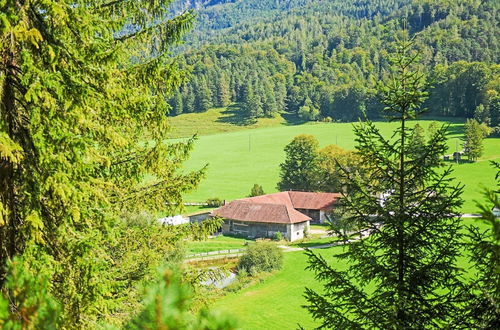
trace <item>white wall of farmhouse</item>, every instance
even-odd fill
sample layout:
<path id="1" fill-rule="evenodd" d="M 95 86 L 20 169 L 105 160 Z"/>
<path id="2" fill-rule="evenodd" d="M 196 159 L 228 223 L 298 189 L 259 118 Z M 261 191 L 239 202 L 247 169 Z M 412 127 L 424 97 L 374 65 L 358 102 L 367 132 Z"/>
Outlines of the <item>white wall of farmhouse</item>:
<path id="1" fill-rule="evenodd" d="M 287 238 L 289 241 L 293 241 L 304 238 L 304 232 L 305 228 L 309 226 L 309 221 L 304 222 L 292 224 L 287 225 Z"/>
<path id="2" fill-rule="evenodd" d="M 320 210 L 320 217 L 319 222 L 321 223 L 325 223 L 323 222 L 327 221 L 327 219 L 326 214 L 324 210 Z"/>

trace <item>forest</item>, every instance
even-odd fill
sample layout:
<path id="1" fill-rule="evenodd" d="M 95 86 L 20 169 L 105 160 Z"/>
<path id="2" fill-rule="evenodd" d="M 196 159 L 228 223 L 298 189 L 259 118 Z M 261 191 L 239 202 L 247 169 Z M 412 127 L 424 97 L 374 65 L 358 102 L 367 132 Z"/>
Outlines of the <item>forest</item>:
<path id="1" fill-rule="evenodd" d="M 250 119 L 273 115 L 284 111 L 295 114 L 303 120 L 354 121 L 366 114 L 370 118 L 377 118 L 382 108 L 377 91 L 377 83 L 388 79 L 390 69 L 386 54 L 391 52 L 397 35 L 395 31 L 402 16 L 406 17 L 408 29 L 422 58 L 421 65 L 430 86 L 428 99 L 425 104 L 428 115 L 437 116 L 474 118 L 493 127 L 500 125 L 500 83 L 498 18 L 499 6 L 495 1 L 430 1 L 426 0 L 410 1 L 272 1 L 261 0 L 211 5 L 199 3 L 198 21 L 193 30 L 185 38 L 185 43 L 177 49 L 181 67 L 191 71 L 191 79 L 176 90 L 169 101 L 173 108 L 170 115 L 193 112 L 202 112 L 212 107 L 223 107 L 236 101 L 242 113 Z M 191 3 L 177 2 L 185 7 Z"/>

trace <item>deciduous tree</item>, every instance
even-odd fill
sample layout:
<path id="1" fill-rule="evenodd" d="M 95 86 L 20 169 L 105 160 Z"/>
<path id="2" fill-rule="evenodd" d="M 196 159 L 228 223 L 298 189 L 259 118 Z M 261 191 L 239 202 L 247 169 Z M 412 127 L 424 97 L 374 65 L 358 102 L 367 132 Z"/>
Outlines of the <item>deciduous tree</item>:
<path id="1" fill-rule="evenodd" d="M 465 125 L 464 148 L 464 152 L 467 156 L 469 160 L 474 162 L 482 155 L 484 147 L 483 146 L 483 140 L 489 133 L 490 129 L 486 125 L 478 123 L 475 119 L 468 119 Z"/>
<path id="2" fill-rule="evenodd" d="M 318 156 L 317 190 L 328 192 L 338 192 L 342 191 L 346 188 L 343 184 L 344 171 L 348 171 L 355 175 L 354 173 L 359 173 L 362 169 L 360 162 L 359 156 L 353 151 L 344 150 L 344 149 L 336 145 L 329 145 L 319 151 Z"/>
<path id="3" fill-rule="evenodd" d="M 280 181 L 278 184 L 279 191 L 294 190 L 312 191 L 316 186 L 316 174 L 318 162 L 318 153 L 319 143 L 315 137 L 311 135 L 306 135 L 302 134 L 294 138 L 285 148 L 286 157 L 284 163 L 280 164 Z"/>

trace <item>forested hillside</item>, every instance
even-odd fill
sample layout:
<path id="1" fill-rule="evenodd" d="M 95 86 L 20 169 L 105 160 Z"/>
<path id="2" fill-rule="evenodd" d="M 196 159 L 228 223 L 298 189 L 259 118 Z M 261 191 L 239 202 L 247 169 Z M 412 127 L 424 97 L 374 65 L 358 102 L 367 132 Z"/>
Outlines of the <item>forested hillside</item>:
<path id="1" fill-rule="evenodd" d="M 401 17 L 407 17 L 408 30 L 415 40 L 422 57 L 422 68 L 432 85 L 427 105 L 430 114 L 440 116 L 474 117 L 494 127 L 500 124 L 500 58 L 498 25 L 499 3 L 493 0 L 441 1 L 419 0 L 340 1 L 298 0 L 208 1 L 177 1 L 176 10 L 197 9 L 197 24 L 180 50 L 180 66 L 191 70 L 192 76 L 171 98 L 172 115 L 189 112 L 202 112 L 213 106 L 225 106 L 232 102 L 239 102 L 241 111 L 249 118 L 268 116 L 284 111 L 295 113 L 305 120 L 355 120 L 365 112 L 373 119 L 379 115 L 381 108 L 375 87 L 377 82 L 386 79 L 389 69 L 388 55 L 397 35 L 401 33 Z"/>

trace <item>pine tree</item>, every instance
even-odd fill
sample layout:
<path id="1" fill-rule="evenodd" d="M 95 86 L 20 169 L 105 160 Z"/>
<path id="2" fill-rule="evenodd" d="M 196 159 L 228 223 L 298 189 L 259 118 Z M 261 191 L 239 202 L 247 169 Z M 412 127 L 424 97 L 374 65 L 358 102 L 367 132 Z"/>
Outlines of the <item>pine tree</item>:
<path id="1" fill-rule="evenodd" d="M 285 111 L 286 109 L 286 102 L 285 102 L 287 94 L 286 84 L 286 80 L 284 76 L 282 74 L 278 73 L 273 77 L 275 91 L 274 89 L 275 100 L 276 102 L 277 111 Z"/>
<path id="2" fill-rule="evenodd" d="M 423 128 L 418 124 L 416 124 L 412 130 L 409 142 L 408 149 L 408 153 L 410 158 L 418 158 L 421 154 L 425 152 L 425 137 Z"/>
<path id="3" fill-rule="evenodd" d="M 277 110 L 276 98 L 274 92 L 274 91 L 270 83 L 266 81 L 266 84 L 264 85 L 263 96 L 263 111 L 264 115 L 269 117 L 278 111 Z"/>
<path id="4" fill-rule="evenodd" d="M 195 110 L 195 99 L 196 99 L 195 95 L 193 91 L 193 87 L 190 83 L 188 86 L 187 84 L 184 94 L 183 104 L 184 106 L 185 112 L 190 113 L 194 112 Z"/>
<path id="5" fill-rule="evenodd" d="M 254 87 L 250 81 L 244 88 L 243 97 L 243 108 L 244 112 L 248 118 L 257 118 L 261 116 L 263 112 L 262 108 L 262 104 L 261 100 L 260 95 L 255 92 Z"/>
<path id="6" fill-rule="evenodd" d="M 174 116 L 175 115 L 179 115 L 183 113 L 184 111 L 183 101 L 182 94 L 178 89 L 174 94 L 173 98 L 172 99 L 171 104 Z"/>
<path id="7" fill-rule="evenodd" d="M 254 185 L 251 190 L 249 197 L 251 197 L 260 196 L 265 194 L 261 185 L 255 184 Z"/>
<path id="8" fill-rule="evenodd" d="M 321 320 L 323 327 L 342 329 L 358 329 L 363 328 L 392 329 L 429 328 L 461 324 L 457 301 L 460 272 L 456 265 L 456 258 L 460 252 L 460 220 L 457 211 L 462 202 L 460 198 L 461 187 L 452 185 L 450 175 L 451 169 L 440 169 L 441 162 L 436 155 L 442 155 L 446 150 L 446 127 L 441 127 L 424 146 L 423 152 L 414 158 L 409 158 L 408 143 L 412 132 L 407 122 L 421 113 L 420 106 L 426 96 L 424 78 L 413 69 L 416 57 L 411 51 L 412 43 L 404 40 L 398 42 L 394 59 L 394 75 L 386 86 L 381 89 L 385 111 L 391 120 L 399 122 L 399 126 L 390 138 L 384 137 L 371 121 L 355 125 L 358 154 L 369 175 L 366 179 L 353 176 L 346 170 L 344 181 L 349 187 L 349 194 L 342 199 L 350 222 L 359 228 L 368 230 L 370 236 L 348 244 L 344 252 L 335 256 L 348 263 L 347 270 L 339 270 L 328 264 L 323 257 L 308 250 L 309 268 L 316 273 L 316 279 L 325 283 L 324 292 L 318 293 L 311 289 L 306 289 L 307 308 L 314 318 Z M 380 195 L 385 196 L 381 204 Z"/>
<path id="9" fill-rule="evenodd" d="M 196 99 L 195 104 L 197 113 L 198 112 L 202 112 L 206 111 L 212 107 L 212 93 L 208 86 L 206 79 L 202 78 L 204 79 L 199 80 L 198 83 L 197 88 L 195 88 L 196 93 L 195 94 Z"/>
<path id="10" fill-rule="evenodd" d="M 193 23 L 191 11 L 172 18 L 168 9 L 169 1 L 83 1 L 75 2 L 57 1 L 5 1 L 0 4 L 0 210 L 0 287 L 6 295 L 7 262 L 22 254 L 24 261 L 48 272 L 50 293 L 61 305 L 62 327 L 89 327 L 116 307 L 118 294 L 125 290 L 134 290 L 130 284 L 143 278 L 144 274 L 137 264 L 118 264 L 124 257 L 113 248 L 116 240 L 127 238 L 126 233 L 117 230 L 122 212 L 173 210 L 182 200 L 182 193 L 192 189 L 200 180 L 202 171 L 183 173 L 179 169 L 188 155 L 193 141 L 166 144 L 168 97 L 184 80 L 185 74 L 179 71 L 167 51 Z M 16 306 L 16 297 L 8 295 L 9 312 L 22 313 Z M 120 272 L 130 265 L 131 271 Z"/>
<path id="11" fill-rule="evenodd" d="M 229 82 L 226 74 L 222 73 L 219 78 L 218 85 L 218 106 L 223 107 L 224 107 L 228 106 L 231 102 L 231 96 L 229 88 Z"/>
<path id="12" fill-rule="evenodd" d="M 476 203 L 480 211 L 482 222 L 488 225 L 488 230 L 481 230 L 479 226 L 473 225 L 469 226 L 469 234 L 470 242 L 469 246 L 470 256 L 470 260 L 473 265 L 472 271 L 474 275 L 468 286 L 470 290 L 470 295 L 468 301 L 468 317 L 471 322 L 471 326 L 482 329 L 498 329 L 500 326 L 500 217 L 496 214 L 500 209 L 500 164 L 496 162 L 491 162 L 497 171 L 495 179 L 497 183 L 495 188 L 487 188 L 482 192 L 486 203 Z"/>

